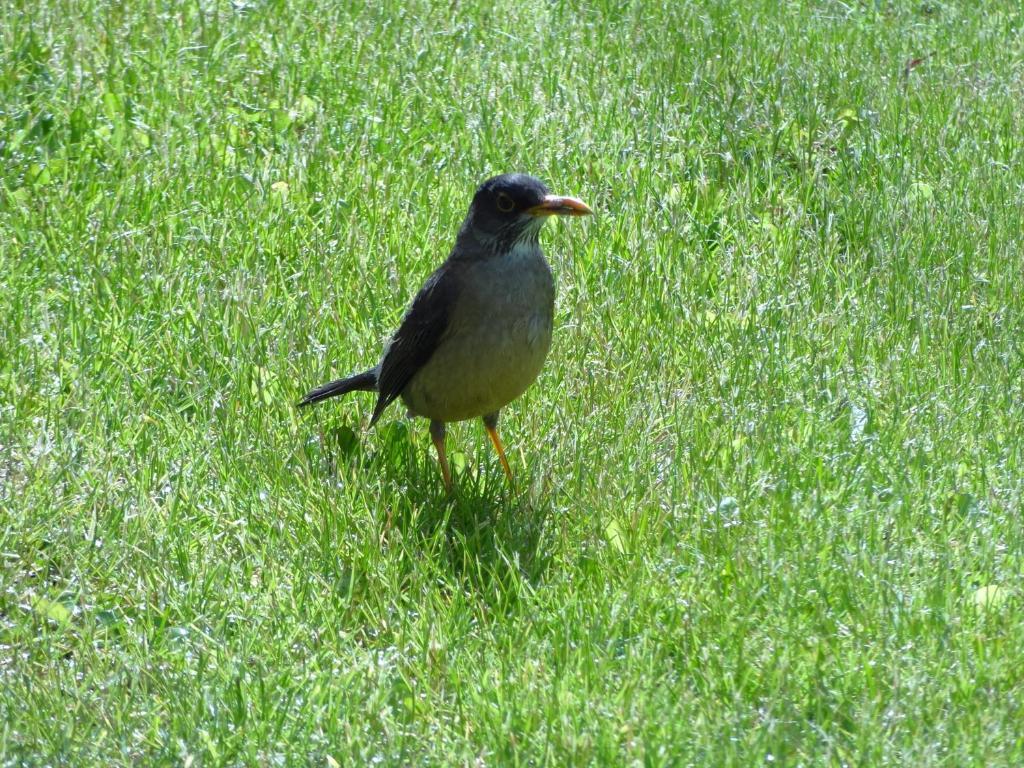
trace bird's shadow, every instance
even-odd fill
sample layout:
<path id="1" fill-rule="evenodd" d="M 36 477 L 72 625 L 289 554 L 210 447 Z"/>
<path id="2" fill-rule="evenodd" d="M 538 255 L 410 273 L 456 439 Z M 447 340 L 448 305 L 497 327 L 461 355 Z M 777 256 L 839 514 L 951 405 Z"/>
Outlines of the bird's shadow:
<path id="1" fill-rule="evenodd" d="M 451 494 L 445 490 L 429 440 L 416 440 L 415 422 L 397 421 L 379 426 L 374 440 L 360 439 L 356 431 L 347 425 L 326 426 L 321 439 L 330 463 L 322 466 L 324 471 L 334 473 L 341 462 L 354 464 L 353 471 L 378 476 L 383 487 L 394 489 L 389 506 L 379 515 L 377 533 L 381 542 L 400 541 L 410 568 L 422 567 L 418 562 L 426 552 L 440 560 L 437 564 L 456 584 L 484 595 L 500 596 L 503 603 L 523 580 L 532 585 L 540 581 L 551 563 L 547 548 L 541 546 L 552 505 L 543 493 L 535 493 L 524 473 L 511 488 L 497 462 L 487 462 L 478 454 L 473 461 L 466 462 L 457 451 L 451 455 L 455 486 Z"/>

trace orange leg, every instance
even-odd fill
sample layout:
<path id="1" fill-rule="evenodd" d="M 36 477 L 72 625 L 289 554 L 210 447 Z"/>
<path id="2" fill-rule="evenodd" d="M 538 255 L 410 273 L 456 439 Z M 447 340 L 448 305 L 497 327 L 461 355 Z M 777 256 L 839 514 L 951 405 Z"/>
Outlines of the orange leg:
<path id="1" fill-rule="evenodd" d="M 445 451 L 445 435 L 446 431 L 444 422 L 435 421 L 431 421 L 430 426 L 430 434 L 438 455 L 439 463 L 446 490 L 450 493 L 453 487 L 451 474 Z"/>
<path id="2" fill-rule="evenodd" d="M 510 485 L 513 485 L 513 476 L 500 438 L 497 431 L 497 427 L 498 413 L 484 416 L 484 424 L 488 434 L 496 450 Z"/>

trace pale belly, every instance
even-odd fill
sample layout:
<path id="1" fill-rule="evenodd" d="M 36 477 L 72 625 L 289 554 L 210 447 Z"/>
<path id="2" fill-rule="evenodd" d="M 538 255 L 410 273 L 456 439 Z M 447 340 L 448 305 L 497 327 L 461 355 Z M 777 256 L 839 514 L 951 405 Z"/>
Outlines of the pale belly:
<path id="1" fill-rule="evenodd" d="M 442 422 L 460 421 L 494 413 L 520 396 L 537 378 L 550 348 L 552 335 L 554 290 L 550 271 L 544 261 L 526 268 L 520 263 L 509 268 L 514 273 L 512 281 L 501 265 L 493 265 L 476 276 L 478 283 L 470 298 L 461 304 L 463 312 L 452 318 L 451 329 L 430 359 L 413 377 L 402 393 L 404 404 L 415 414 Z M 490 287 L 497 285 L 514 285 L 511 291 L 497 292 Z"/>
<path id="2" fill-rule="evenodd" d="M 459 334 L 440 346 L 430 360 L 413 378 L 402 393 L 402 398 L 409 410 L 418 415 L 444 422 L 465 420 L 496 412 L 520 396 L 539 375 L 550 347 L 551 337 L 551 318 L 538 314 L 532 317 L 522 317 L 511 323 L 500 333 L 479 328 Z"/>

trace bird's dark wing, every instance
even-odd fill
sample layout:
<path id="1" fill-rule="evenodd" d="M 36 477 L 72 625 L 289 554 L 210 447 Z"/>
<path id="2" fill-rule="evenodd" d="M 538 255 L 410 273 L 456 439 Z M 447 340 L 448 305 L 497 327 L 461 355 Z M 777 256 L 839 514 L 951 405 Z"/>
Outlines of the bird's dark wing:
<path id="1" fill-rule="evenodd" d="M 448 328 L 451 311 L 459 291 L 459 280 L 448 263 L 436 270 L 427 280 L 417 295 L 385 351 L 379 369 L 377 381 L 378 398 L 370 423 L 372 427 L 384 410 L 397 398 L 413 376 L 432 356 Z"/>

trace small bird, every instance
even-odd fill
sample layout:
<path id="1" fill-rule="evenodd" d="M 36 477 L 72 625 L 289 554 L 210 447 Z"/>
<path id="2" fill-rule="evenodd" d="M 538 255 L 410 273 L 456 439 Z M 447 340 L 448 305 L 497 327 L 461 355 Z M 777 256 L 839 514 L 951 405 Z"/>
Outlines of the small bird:
<path id="1" fill-rule="evenodd" d="M 445 451 L 446 423 L 481 417 L 510 483 L 513 476 L 497 431 L 499 411 L 522 394 L 538 376 L 551 344 L 555 293 L 552 273 L 539 245 L 539 232 L 549 215 L 579 216 L 593 213 L 580 199 L 553 195 L 539 179 L 523 174 L 504 174 L 486 180 L 477 190 L 447 260 L 430 275 L 412 302 L 399 327 L 385 347 L 380 362 L 371 369 L 323 385 L 309 392 L 299 403 L 300 408 L 353 391 L 377 391 L 377 398 L 369 426 L 373 426 L 388 406 L 400 396 L 410 414 L 430 419 L 430 430 L 446 489 L 451 492 L 452 478 Z"/>

